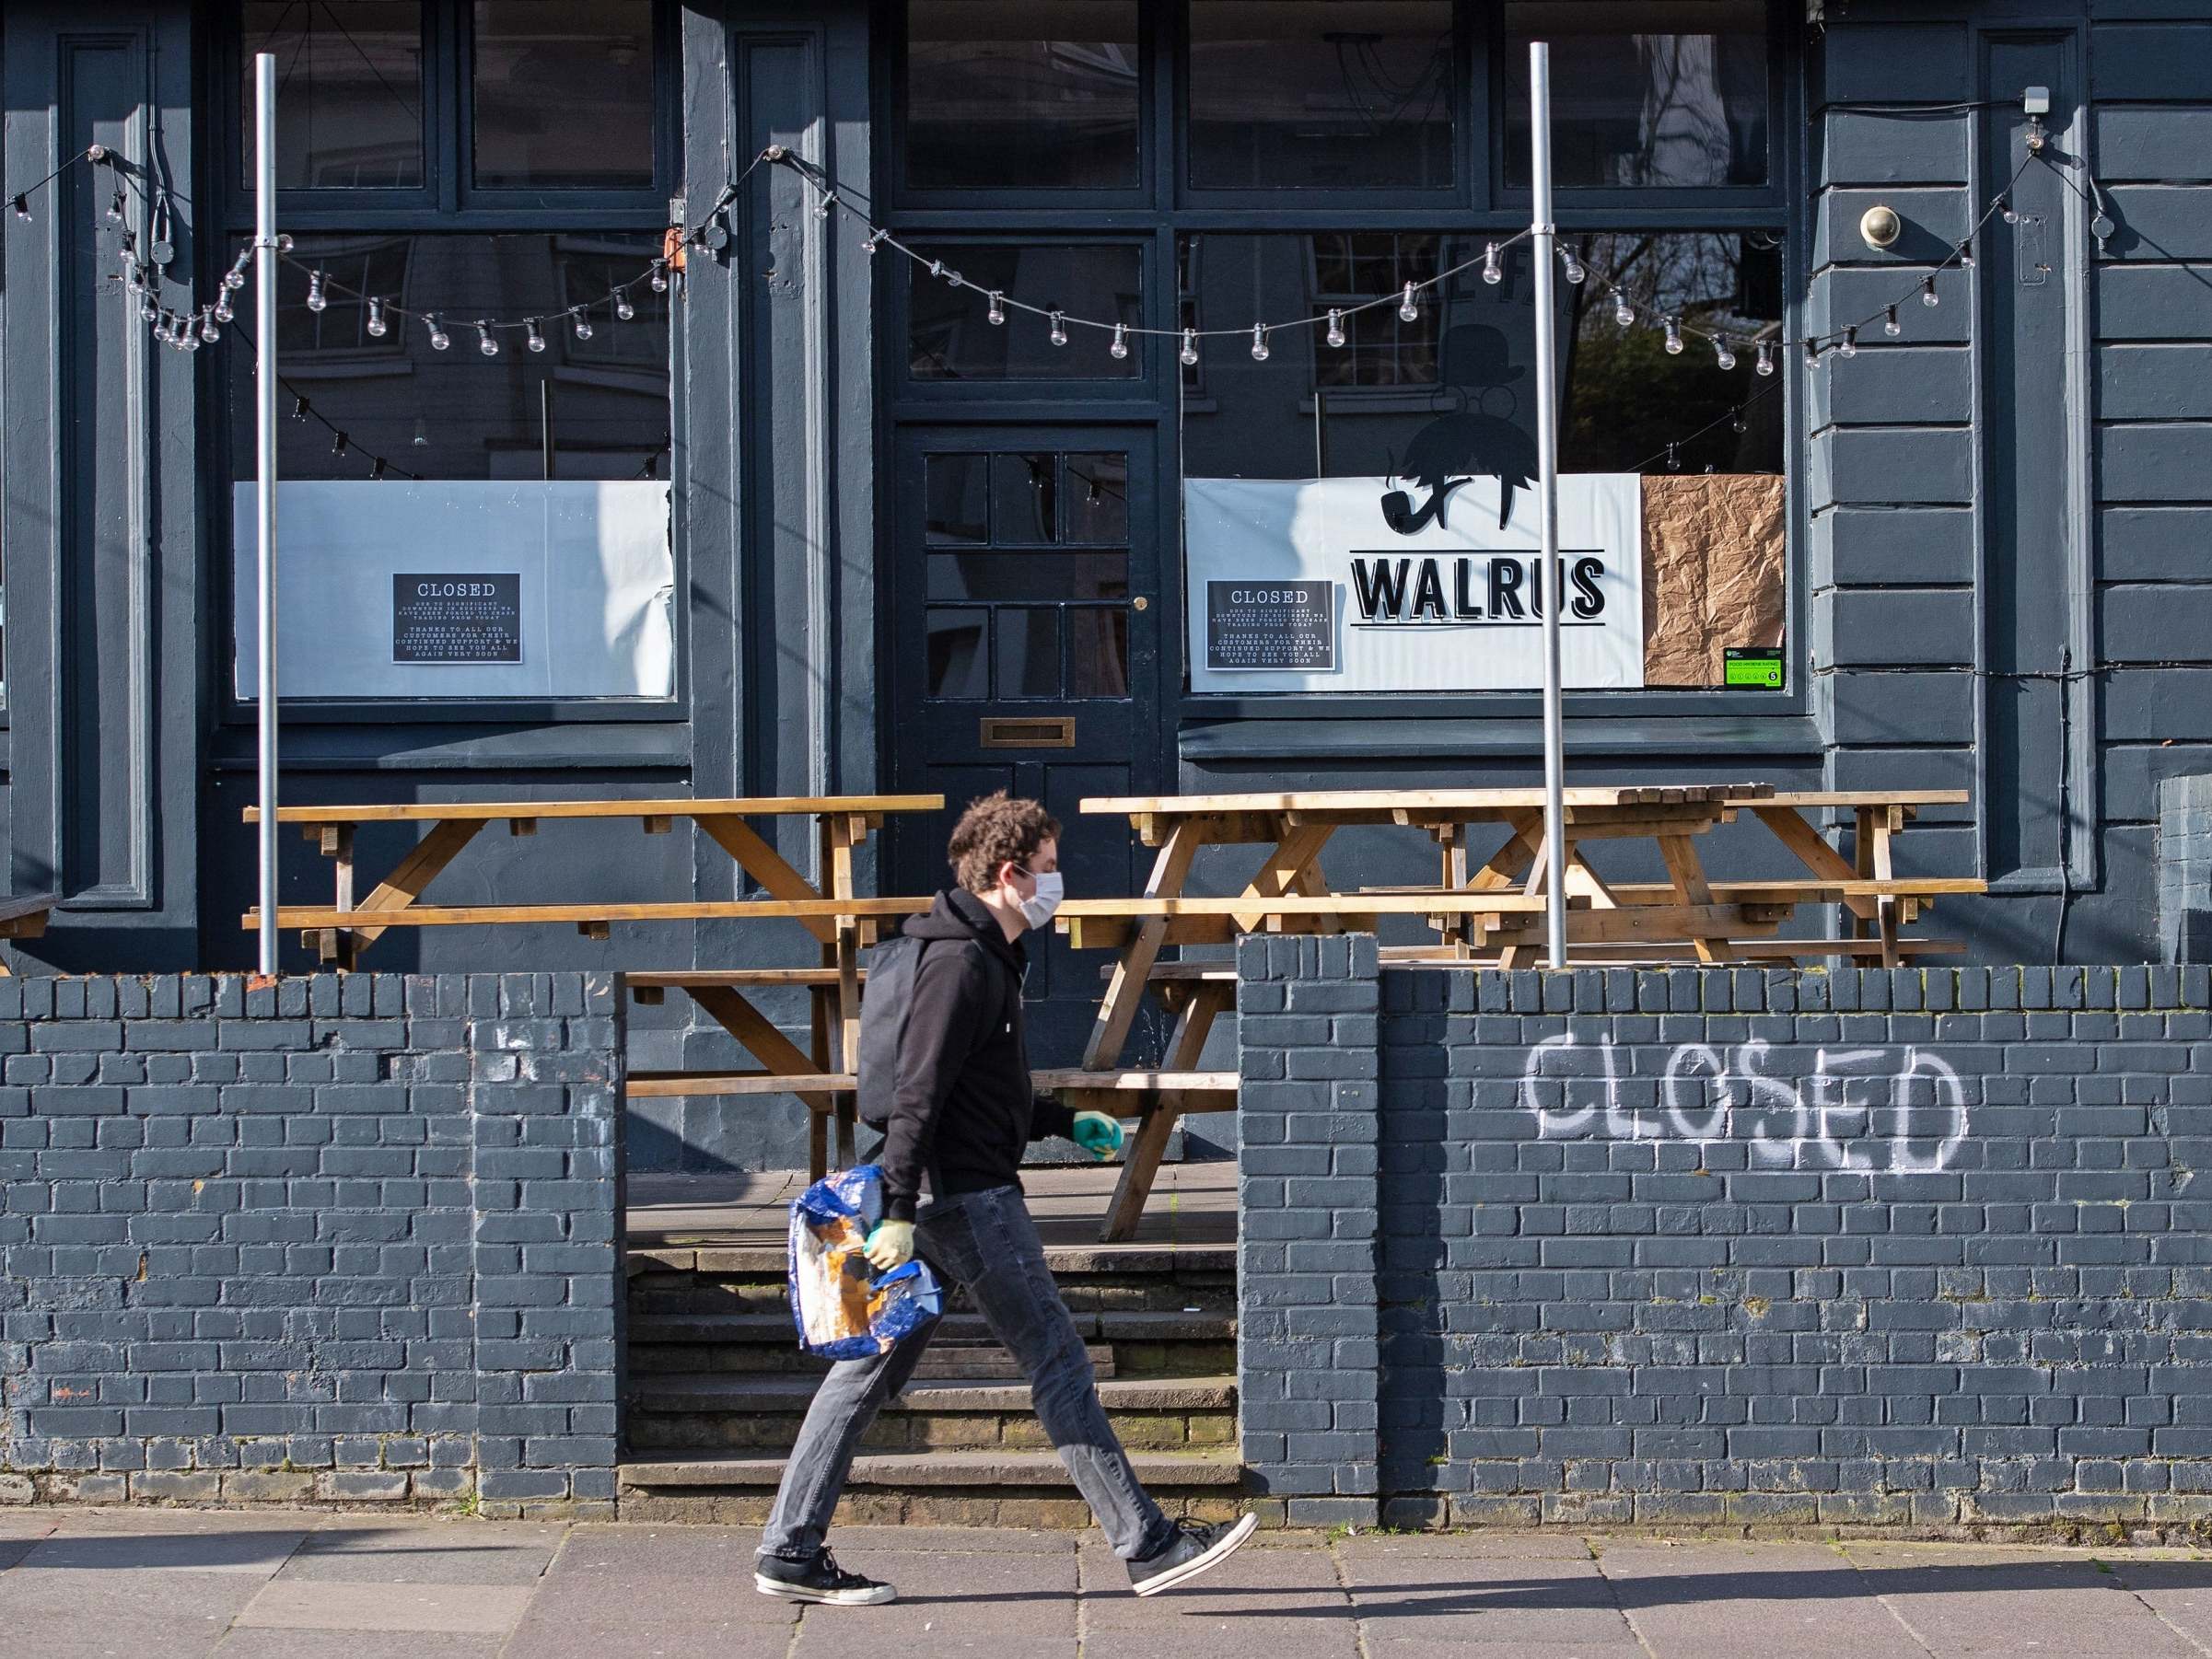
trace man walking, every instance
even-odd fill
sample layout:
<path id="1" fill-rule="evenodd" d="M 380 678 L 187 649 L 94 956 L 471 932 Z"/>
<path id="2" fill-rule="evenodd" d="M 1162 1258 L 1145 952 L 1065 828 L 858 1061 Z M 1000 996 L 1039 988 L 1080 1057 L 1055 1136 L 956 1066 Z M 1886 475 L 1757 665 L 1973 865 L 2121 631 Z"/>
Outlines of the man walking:
<path id="1" fill-rule="evenodd" d="M 883 1153 L 885 1218 L 866 1242 L 868 1260 L 882 1272 L 918 1254 L 946 1281 L 964 1287 L 991 1331 L 1024 1371 L 1041 1422 L 1142 1596 L 1174 1587 L 1217 1565 L 1251 1537 L 1254 1517 L 1215 1526 L 1170 1520 L 1141 1487 L 1100 1403 L 1087 1351 L 1053 1281 L 1018 1175 L 1029 1142 L 1059 1134 L 1108 1156 L 1121 1145 L 1121 1125 L 1100 1112 L 1075 1112 L 1034 1094 L 1026 1052 L 1021 993 L 1024 931 L 1048 923 L 1061 899 L 1056 822 L 1039 803 L 998 794 L 973 802 L 956 825 L 948 851 L 959 884 L 903 930 L 923 943 L 899 1056 L 896 1089 Z M 756 1560 L 756 1587 L 765 1595 L 809 1602 L 867 1606 L 894 1599 L 893 1587 L 840 1569 L 823 1541 L 856 1444 L 884 1402 L 904 1387 L 933 1332 L 933 1321 L 879 1355 L 833 1365 L 814 1398 L 791 1456 Z M 916 1210 L 925 1174 L 933 1201 Z"/>

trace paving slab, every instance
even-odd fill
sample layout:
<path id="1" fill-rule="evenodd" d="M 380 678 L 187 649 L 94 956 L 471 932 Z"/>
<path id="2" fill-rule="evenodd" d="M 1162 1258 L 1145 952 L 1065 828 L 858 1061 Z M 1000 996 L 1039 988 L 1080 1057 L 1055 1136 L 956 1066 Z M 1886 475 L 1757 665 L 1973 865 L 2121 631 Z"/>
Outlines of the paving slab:
<path id="1" fill-rule="evenodd" d="M 1070 1557 L 975 1553 L 963 1556 L 898 1554 L 879 1550 L 846 1549 L 838 1551 L 838 1561 L 848 1569 L 896 1585 L 900 1599 L 884 1606 L 832 1609 L 873 1652 L 914 1645 L 927 1653 L 945 1633 L 1016 1639 L 1076 1637 L 1077 1562 Z"/>
<path id="2" fill-rule="evenodd" d="M 1581 1537 L 1570 1533 L 1550 1532 L 1518 1533 L 1484 1530 L 1460 1533 L 1365 1533 L 1349 1536 L 1334 1544 L 1335 1552 L 1345 1560 L 1444 1558 L 1484 1560 L 1589 1560 L 1592 1550 Z"/>
<path id="3" fill-rule="evenodd" d="M 24 1558 L 19 1569 L 91 1571 L 105 1574 L 130 1572 L 180 1572 L 196 1573 L 234 1573 L 264 1578 L 274 1574 L 307 1537 L 304 1529 L 235 1528 L 218 1525 L 191 1531 L 156 1527 L 140 1530 L 109 1527 L 85 1527 L 74 1523 L 38 1543 Z"/>
<path id="4" fill-rule="evenodd" d="M 559 1527 L 535 1527 L 506 1533 L 441 1527 L 382 1528 L 354 1530 L 328 1530 L 311 1535 L 280 1570 L 277 1578 L 338 1582 L 411 1584 L 534 1584 L 548 1569 L 562 1541 Z"/>
<path id="5" fill-rule="evenodd" d="M 234 1619 L 238 1626 L 355 1631 L 435 1631 L 473 1634 L 505 1634 L 520 1619 L 532 1596 L 530 1587 L 501 1584 L 400 1584 L 280 1580 L 268 1584 Z"/>
<path id="6" fill-rule="evenodd" d="M 224 1623 L 139 1616 L 92 1617 L 26 1613 L 0 1600 L 0 1609 L 5 1609 L 6 1652 L 42 1659 L 211 1659 L 224 1638 Z"/>
<path id="7" fill-rule="evenodd" d="M 501 1659 L 787 1659 L 794 1650 L 794 1629 L 744 1624 L 661 1623 L 646 1620 L 615 1642 L 607 1630 L 583 1627 L 565 1620 L 541 1618 L 533 1614 L 519 1625 L 499 1651 Z M 849 1644 L 841 1650 L 823 1644 L 812 1650 L 817 1656 L 841 1652 L 845 1659 L 854 1659 Z"/>
<path id="8" fill-rule="evenodd" d="M 1354 1612 L 1369 1642 L 1413 1637 L 1461 1643 L 1618 1645 L 1636 1638 L 1594 1561 L 1551 1559 L 1520 1560 L 1418 1557 L 1345 1561 Z"/>
<path id="9" fill-rule="evenodd" d="M 326 1630 L 292 1628 L 233 1628 L 216 1651 L 215 1659 L 499 1659 L 506 1636 L 499 1634 L 406 1631 Z"/>
<path id="10" fill-rule="evenodd" d="M 580 1553 L 574 1546 L 564 1550 L 533 1592 L 532 1616 L 600 1632 L 620 1634 L 681 1625 L 789 1627 L 796 1619 L 796 1605 L 759 1594 L 753 1587 L 750 1551 L 720 1570 L 681 1573 L 642 1566 L 624 1554 L 609 1560 L 600 1550 L 586 1549 L 583 1561 L 573 1560 Z"/>
<path id="11" fill-rule="evenodd" d="M 1083 1643 L 1083 1659 L 1170 1659 L 1182 1654 L 1193 1659 L 1359 1659 L 1359 1642 L 1353 1623 L 1343 1618 L 1310 1618 L 1244 1616 L 1221 1618 L 1193 1609 L 1165 1632 L 1158 1627 L 1087 1630 Z"/>
<path id="12" fill-rule="evenodd" d="M 71 1568 L 44 1569 L 20 1565 L 0 1573 L 0 1617 L 47 1617 L 99 1620 L 107 1618 L 172 1618 L 183 1624 L 207 1623 L 218 1633 L 266 1583 L 259 1574 L 162 1571 L 100 1572 Z"/>
<path id="13" fill-rule="evenodd" d="M 28 1555 L 40 1540 L 33 1537 L 13 1539 L 0 1539 L 0 1572 L 15 1566 Z"/>
<path id="14" fill-rule="evenodd" d="M 1807 1659 L 1849 1659 L 1891 1653 L 1918 1656 L 1925 1650 L 1873 1591 L 1860 1569 L 1839 1550 L 1821 1544 L 1628 1542 L 1601 1544 L 1598 1562 L 1634 1629 L 1656 1653 L 1696 1652 L 1706 1659 L 1768 1659 L 1778 1642 Z"/>
<path id="15" fill-rule="evenodd" d="M 2119 1584 L 2161 1619 L 2194 1642 L 2212 1653 L 2212 1560 L 2186 1558 L 2140 1559 L 2115 1554 L 2102 1559 Z"/>
<path id="16" fill-rule="evenodd" d="M 1219 1566 L 1188 1584 L 1148 1597 L 1137 1597 L 1131 1589 L 1125 1566 L 1100 1542 L 1085 1548 L 1081 1557 L 1086 1629 L 1093 1633 L 1114 1630 L 1182 1630 L 1192 1619 L 1297 1618 L 1349 1621 L 1352 1607 L 1333 1559 L 1325 1550 L 1242 1549 Z"/>

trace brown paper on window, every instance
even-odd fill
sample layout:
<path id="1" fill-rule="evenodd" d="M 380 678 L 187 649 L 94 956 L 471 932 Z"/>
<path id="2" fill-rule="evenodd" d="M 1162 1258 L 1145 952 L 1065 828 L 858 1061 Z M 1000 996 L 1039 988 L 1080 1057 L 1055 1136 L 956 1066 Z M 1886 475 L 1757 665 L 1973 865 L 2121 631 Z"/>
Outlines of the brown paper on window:
<path id="1" fill-rule="evenodd" d="M 1642 482 L 1646 685 L 1653 687 L 1718 687 L 1724 683 L 1723 651 L 1728 646 L 1777 646 L 1782 644 L 1787 607 L 1784 478 L 1772 474 L 1644 476 Z"/>

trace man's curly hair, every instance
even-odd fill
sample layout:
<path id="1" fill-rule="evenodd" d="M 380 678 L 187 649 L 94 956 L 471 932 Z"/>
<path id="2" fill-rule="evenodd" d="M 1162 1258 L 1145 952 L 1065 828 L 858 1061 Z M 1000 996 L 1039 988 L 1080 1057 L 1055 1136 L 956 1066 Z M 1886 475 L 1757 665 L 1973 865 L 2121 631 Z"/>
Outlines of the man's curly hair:
<path id="1" fill-rule="evenodd" d="M 1042 841 L 1058 840 L 1062 825 L 1036 800 L 1012 797 L 1003 790 L 972 801 L 960 818 L 949 842 L 949 858 L 960 887 L 972 893 L 989 893 L 996 885 L 999 867 L 1008 861 L 1026 866 Z"/>

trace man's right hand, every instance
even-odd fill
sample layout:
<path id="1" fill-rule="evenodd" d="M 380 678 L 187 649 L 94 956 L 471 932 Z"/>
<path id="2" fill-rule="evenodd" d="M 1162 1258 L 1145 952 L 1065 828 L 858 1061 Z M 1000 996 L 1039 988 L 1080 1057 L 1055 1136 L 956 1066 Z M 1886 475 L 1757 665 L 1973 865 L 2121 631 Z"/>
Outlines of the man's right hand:
<path id="1" fill-rule="evenodd" d="M 909 1221 L 887 1220 L 880 1223 L 867 1237 L 863 1252 L 871 1266 L 880 1272 L 888 1272 L 906 1263 L 913 1257 L 914 1224 Z"/>

